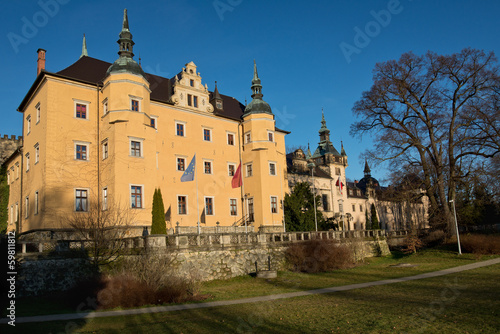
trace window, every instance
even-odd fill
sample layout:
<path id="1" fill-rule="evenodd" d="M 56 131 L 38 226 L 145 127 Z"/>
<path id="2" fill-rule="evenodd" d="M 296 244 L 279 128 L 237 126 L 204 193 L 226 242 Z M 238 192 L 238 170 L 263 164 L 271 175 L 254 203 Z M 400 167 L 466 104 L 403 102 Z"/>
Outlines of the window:
<path id="1" fill-rule="evenodd" d="M 184 137 L 185 135 L 185 124 L 181 123 L 176 123 L 176 134 L 177 136 L 181 136 Z"/>
<path id="2" fill-rule="evenodd" d="M 237 214 L 237 199 L 230 199 L 230 215 L 232 216 L 236 216 Z"/>
<path id="3" fill-rule="evenodd" d="M 20 203 L 16 202 L 15 207 L 14 220 L 15 218 L 14 222 L 17 222 L 19 219 L 19 204 Z"/>
<path id="4" fill-rule="evenodd" d="M 247 201 L 248 209 L 248 220 L 251 222 L 255 221 L 254 220 L 254 207 L 253 198 L 248 198 L 248 203 Z"/>
<path id="5" fill-rule="evenodd" d="M 197 96 L 193 96 L 193 105 L 196 109 L 198 106 L 198 98 Z"/>
<path id="6" fill-rule="evenodd" d="M 352 211 L 355 212 L 356 211 L 356 207 L 355 204 L 352 204 Z"/>
<path id="7" fill-rule="evenodd" d="M 36 110 L 36 123 L 37 125 L 40 121 L 41 115 L 40 103 L 38 103 L 35 108 Z"/>
<path id="8" fill-rule="evenodd" d="M 187 214 L 187 197 L 185 196 L 178 196 L 178 214 L 182 214 L 183 215 Z"/>
<path id="9" fill-rule="evenodd" d="M 274 163 L 269 163 L 269 171 L 270 175 L 274 175 L 275 177 L 276 173 L 276 164 Z"/>
<path id="10" fill-rule="evenodd" d="M 192 95 L 188 94 L 187 97 L 187 102 L 188 106 L 192 106 Z"/>
<path id="11" fill-rule="evenodd" d="M 348 189 L 350 190 L 348 191 L 350 196 L 354 195 L 353 194 L 353 190 L 352 189 Z"/>
<path id="12" fill-rule="evenodd" d="M 190 86 L 193 87 L 194 87 L 194 80 L 190 79 Z"/>
<path id="13" fill-rule="evenodd" d="M 180 171 L 185 171 L 185 158 L 177 158 L 177 170 Z"/>
<path id="14" fill-rule="evenodd" d="M 11 224 L 14 224 L 15 220 L 14 222 L 14 209 L 13 204 L 10 208 L 10 212 L 9 219 Z"/>
<path id="15" fill-rule="evenodd" d="M 270 142 L 274 142 L 274 133 L 272 131 L 268 131 L 268 138 Z"/>
<path id="16" fill-rule="evenodd" d="M 131 99 L 131 109 L 132 111 L 136 111 L 139 112 L 140 110 L 139 104 L 139 100 L 135 99 Z"/>
<path id="17" fill-rule="evenodd" d="M 26 119 L 27 121 L 27 134 L 30 134 L 31 130 L 31 115 L 28 115 Z"/>
<path id="18" fill-rule="evenodd" d="M 363 208 L 361 204 L 359 206 L 359 211 L 362 212 L 363 212 Z"/>
<path id="19" fill-rule="evenodd" d="M 108 142 L 109 141 L 105 140 L 102 145 L 102 152 L 103 156 L 102 158 L 103 160 L 107 159 L 109 154 L 109 149 Z"/>
<path id="20" fill-rule="evenodd" d="M 205 197 L 205 214 L 208 215 L 214 215 L 214 208 L 213 197 Z"/>
<path id="21" fill-rule="evenodd" d="M 249 132 L 245 134 L 245 143 L 250 143 L 251 141 L 251 133 Z"/>
<path id="22" fill-rule="evenodd" d="M 39 147 L 39 143 L 37 143 L 37 145 L 36 143 L 34 147 L 35 149 L 35 163 L 36 165 L 39 161 L 40 154 Z"/>
<path id="23" fill-rule="evenodd" d="M 142 208 L 142 186 L 131 186 L 131 207 L 134 208 Z"/>
<path id="24" fill-rule="evenodd" d="M 76 103 L 76 118 L 87 119 L 87 105 L 79 103 Z"/>
<path id="25" fill-rule="evenodd" d="M 223 104 L 221 100 L 216 100 L 216 108 L 222 110 L 223 108 Z"/>
<path id="26" fill-rule="evenodd" d="M 18 161 L 15 165 L 16 169 L 16 179 L 20 178 L 19 177 L 19 168 L 20 170 L 19 165 Z"/>
<path id="27" fill-rule="evenodd" d="M 234 176 L 235 174 L 236 168 L 235 164 L 229 163 L 228 166 L 228 175 L 230 176 Z"/>
<path id="28" fill-rule="evenodd" d="M 272 213 L 276 213 L 278 212 L 277 203 L 277 197 L 273 196 L 271 196 L 271 211 Z"/>
<path id="29" fill-rule="evenodd" d="M 212 162 L 210 161 L 204 161 L 204 173 L 207 174 L 212 174 Z"/>
<path id="30" fill-rule="evenodd" d="M 84 189 L 76 189 L 75 192 L 75 210 L 78 212 L 87 212 L 88 208 L 88 191 Z"/>
<path id="31" fill-rule="evenodd" d="M 336 167 L 335 170 L 336 175 L 341 175 L 341 171 L 340 168 Z"/>
<path id="32" fill-rule="evenodd" d="M 329 206 L 328 195 L 324 194 L 322 194 L 322 202 L 323 210 L 326 211 L 330 211 L 329 208 Z"/>
<path id="33" fill-rule="evenodd" d="M 232 146 L 236 145 L 234 143 L 234 134 L 232 133 L 227 133 L 227 144 L 230 145 L 234 145 Z"/>
<path id="34" fill-rule="evenodd" d="M 108 102 L 106 101 L 104 102 L 103 103 L 103 115 L 106 115 L 107 114 L 109 110 L 108 109 Z"/>
<path id="35" fill-rule="evenodd" d="M 29 196 L 26 196 L 25 199 L 25 218 L 26 220 L 29 216 Z"/>
<path id="36" fill-rule="evenodd" d="M 251 177 L 252 175 L 252 164 L 247 164 L 246 167 L 246 175 L 247 177 Z"/>
<path id="37" fill-rule="evenodd" d="M 75 158 L 78 160 L 87 160 L 87 145 L 83 144 L 76 144 L 75 154 Z"/>
<path id="38" fill-rule="evenodd" d="M 204 141 L 211 141 L 211 129 L 203 129 L 203 137 Z"/>
<path id="39" fill-rule="evenodd" d="M 139 141 L 130 140 L 130 155 L 136 157 L 141 157 L 141 142 Z"/>
<path id="40" fill-rule="evenodd" d="M 104 189 L 103 187 L 102 196 L 103 196 L 102 201 L 102 211 L 107 210 L 108 206 L 108 190 L 106 186 Z"/>
<path id="41" fill-rule="evenodd" d="M 150 126 L 156 129 L 156 119 L 152 117 L 150 119 Z"/>
<path id="42" fill-rule="evenodd" d="M 35 193 L 34 213 L 34 215 L 37 215 L 38 214 L 39 204 L 39 193 L 37 190 Z"/>
<path id="43" fill-rule="evenodd" d="M 343 210 L 343 204 L 341 203 L 339 203 L 339 212 L 341 212 L 342 214 Z"/>
<path id="44" fill-rule="evenodd" d="M 28 172 L 30 168 L 30 155 L 28 152 L 25 156 L 26 160 L 25 158 L 26 164 L 26 172 Z"/>

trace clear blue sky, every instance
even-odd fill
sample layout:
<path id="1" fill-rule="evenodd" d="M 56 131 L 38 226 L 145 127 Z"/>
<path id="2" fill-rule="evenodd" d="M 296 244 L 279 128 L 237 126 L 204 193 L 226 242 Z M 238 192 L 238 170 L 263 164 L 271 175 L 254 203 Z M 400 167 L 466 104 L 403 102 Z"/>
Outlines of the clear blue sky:
<path id="1" fill-rule="evenodd" d="M 36 50 L 41 47 L 47 50 L 46 70 L 56 72 L 75 62 L 81 54 L 82 35 L 86 33 L 89 56 L 110 62 L 117 58 L 118 40 L 124 8 L 128 9 L 130 28 L 134 38 L 136 59 L 140 53 L 143 68 L 150 73 L 171 77 L 190 61 L 195 62 L 204 81 L 212 91 L 216 80 L 221 93 L 235 97 L 241 101 L 250 100 L 253 59 L 256 59 L 263 86 L 264 100 L 270 104 L 276 116 L 277 126 L 292 132 L 286 138 L 287 145 L 294 146 L 311 144 L 312 149 L 316 148 L 323 107 L 333 143 L 339 150 L 342 139 L 351 164 L 346 175 L 352 179 L 362 178 L 363 162 L 362 153 L 372 145 L 370 137 L 360 139 L 349 137 L 349 127 L 355 120 L 351 111 L 353 105 L 372 84 L 372 70 L 377 62 L 399 58 L 402 53 L 409 51 L 420 54 L 429 50 L 443 54 L 458 52 L 466 46 L 499 53 L 500 0 L 476 1 L 454 0 L 440 1 L 408 0 L 358 1 L 336 0 L 322 1 L 198 0 L 139 1 L 15 0 L 3 2 L 0 14 L 1 43 L 0 57 L 3 68 L 0 90 L 3 103 L 0 113 L 0 134 L 21 134 L 21 115 L 16 109 L 36 77 Z M 372 175 L 382 179 L 387 173 L 383 166 L 372 168 Z M 340 46 L 357 48 L 347 58 Z M 369 39 L 363 39 L 357 31 L 367 33 Z"/>

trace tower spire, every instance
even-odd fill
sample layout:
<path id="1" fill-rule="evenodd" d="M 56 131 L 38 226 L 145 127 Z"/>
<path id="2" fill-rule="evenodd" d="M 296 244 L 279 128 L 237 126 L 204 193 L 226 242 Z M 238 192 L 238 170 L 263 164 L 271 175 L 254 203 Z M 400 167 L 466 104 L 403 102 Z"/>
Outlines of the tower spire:
<path id="1" fill-rule="evenodd" d="M 259 77 L 258 76 L 256 61 L 254 59 L 254 77 L 253 75 L 251 90 L 252 88 L 253 93 L 251 97 L 255 99 L 262 99 L 263 95 L 261 92 L 262 88 L 261 81 Z"/>
<path id="2" fill-rule="evenodd" d="M 329 136 L 330 132 L 326 125 L 326 120 L 325 120 L 323 108 L 322 109 L 322 118 L 321 123 L 322 125 L 319 131 L 320 137 L 320 142 L 323 143 L 329 142 L 330 140 Z"/>
<path id="3" fill-rule="evenodd" d="M 261 80 L 258 76 L 256 61 L 254 59 L 254 73 L 251 87 L 252 93 L 251 98 L 252 96 L 252 101 L 247 105 L 245 109 L 244 116 L 249 114 L 258 113 L 263 113 L 272 114 L 272 110 L 268 103 L 264 102 L 262 98 L 263 97 L 262 90 Z"/>
<path id="4" fill-rule="evenodd" d="M 133 45 L 135 44 L 132 39 L 132 35 L 129 29 L 129 24 L 128 20 L 127 9 L 124 9 L 124 15 L 123 20 L 122 29 L 119 35 L 119 39 L 117 42 L 120 46 L 120 48 L 118 54 L 122 57 L 127 57 L 131 58 L 134 56 L 133 51 Z"/>
<path id="5" fill-rule="evenodd" d="M 371 176 L 371 171 L 369 166 L 367 162 L 367 160 L 365 157 L 365 164 L 364 171 L 365 177 L 367 177 Z"/>
<path id="6" fill-rule="evenodd" d="M 82 51 L 80 58 L 84 56 L 88 56 L 87 46 L 86 43 L 86 39 L 85 34 L 83 34 Z"/>

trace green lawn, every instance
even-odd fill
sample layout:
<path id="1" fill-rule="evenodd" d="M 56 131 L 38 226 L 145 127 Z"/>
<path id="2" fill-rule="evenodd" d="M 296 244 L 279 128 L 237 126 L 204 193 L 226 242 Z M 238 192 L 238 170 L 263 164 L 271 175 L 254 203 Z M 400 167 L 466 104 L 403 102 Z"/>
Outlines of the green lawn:
<path id="1" fill-rule="evenodd" d="M 57 333 L 61 332 L 98 333 L 287 333 L 309 332 L 348 333 L 500 333 L 500 323 L 498 319 L 500 312 L 500 264 L 457 274 L 434 278 L 328 294 L 294 298 L 275 301 L 177 312 L 106 318 L 88 320 L 16 325 L 16 332 Z M 322 274 L 312 274 L 280 273 L 278 279 L 266 281 L 251 277 L 241 277 L 226 281 L 215 281 L 204 284 L 202 292 L 214 296 L 208 300 L 224 300 L 350 284 L 412 275 L 471 263 L 477 260 L 471 255 L 458 256 L 450 252 L 439 252 L 430 250 L 406 257 L 374 258 L 355 268 Z M 389 265 L 405 262 L 419 265 L 411 268 L 394 268 Z"/>

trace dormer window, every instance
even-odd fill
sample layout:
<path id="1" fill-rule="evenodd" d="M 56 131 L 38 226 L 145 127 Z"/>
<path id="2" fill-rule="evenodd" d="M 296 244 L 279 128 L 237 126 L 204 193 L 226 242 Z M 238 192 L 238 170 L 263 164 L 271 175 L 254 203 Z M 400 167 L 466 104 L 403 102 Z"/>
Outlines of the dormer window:
<path id="1" fill-rule="evenodd" d="M 190 86 L 193 87 L 194 87 L 194 80 L 190 79 Z"/>
<path id="2" fill-rule="evenodd" d="M 223 105 L 221 100 L 216 100 L 216 108 L 219 109 L 223 109 Z"/>

